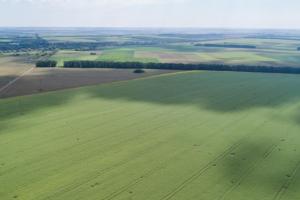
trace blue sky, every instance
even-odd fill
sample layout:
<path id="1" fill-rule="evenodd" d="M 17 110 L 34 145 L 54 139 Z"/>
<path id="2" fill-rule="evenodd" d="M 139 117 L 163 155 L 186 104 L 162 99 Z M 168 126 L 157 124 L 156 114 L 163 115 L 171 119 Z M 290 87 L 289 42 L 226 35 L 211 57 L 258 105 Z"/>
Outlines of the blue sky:
<path id="1" fill-rule="evenodd" d="M 59 27 L 63 26 L 72 27 L 88 27 L 92 26 L 103 27 L 192 27 L 215 28 L 277 28 L 300 29 L 300 0 L 0 0 L 0 26 L 32 26 Z"/>

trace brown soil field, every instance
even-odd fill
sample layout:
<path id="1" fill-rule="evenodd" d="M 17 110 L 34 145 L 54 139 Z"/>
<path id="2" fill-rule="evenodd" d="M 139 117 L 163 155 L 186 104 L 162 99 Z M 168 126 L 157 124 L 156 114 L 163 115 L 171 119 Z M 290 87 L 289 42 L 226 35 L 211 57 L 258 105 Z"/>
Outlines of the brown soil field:
<path id="1" fill-rule="evenodd" d="M 146 73 L 142 74 L 135 74 L 132 69 L 78 69 L 48 68 L 34 68 L 31 72 L 25 75 L 20 78 L 14 83 L 5 89 L 4 91 L 0 92 L 0 98 L 12 97 L 26 95 L 50 91 L 54 91 L 63 89 L 74 88 L 84 86 L 106 83 L 121 81 L 134 79 L 156 75 L 174 72 L 170 70 L 146 70 Z M 5 75 L 0 72 L 0 80 L 4 79 L 8 82 Z M 16 74 L 9 79 L 14 79 L 18 77 L 18 73 L 14 73 Z M 9 67 L 14 68 L 19 68 L 10 63 Z M 8 69 L 16 72 L 19 70 L 13 69 Z"/>
<path id="2" fill-rule="evenodd" d="M 22 58 L 11 57 L 5 56 L 7 57 L 0 57 L 0 88 L 4 87 L 7 84 L 15 78 L 23 73 L 33 67 L 33 65 L 27 64 L 22 62 L 21 59 Z"/>

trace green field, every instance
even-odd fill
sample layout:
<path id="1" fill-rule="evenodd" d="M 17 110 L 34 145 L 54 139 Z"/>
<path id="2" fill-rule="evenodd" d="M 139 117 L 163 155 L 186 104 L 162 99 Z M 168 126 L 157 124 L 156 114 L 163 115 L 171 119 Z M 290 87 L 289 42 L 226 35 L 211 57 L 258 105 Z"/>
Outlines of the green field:
<path id="1" fill-rule="evenodd" d="M 199 200 L 225 199 L 232 200 L 297 200 L 300 195 L 300 117 L 299 113 L 300 103 L 300 79 L 298 75 L 216 72 L 184 72 L 137 80 L 15 98 L 0 100 L 0 200 L 14 199 L 31 200 L 110 200 L 128 199 L 145 200 Z"/>
<path id="2" fill-rule="evenodd" d="M 114 49 L 112 50 L 106 50 L 99 56 L 97 60 L 102 61 L 111 61 L 124 62 L 128 62 L 132 61 L 137 62 L 158 62 L 158 59 L 152 58 L 147 58 L 143 57 L 139 58 L 135 56 L 135 50 L 133 49 Z"/>
<path id="3" fill-rule="evenodd" d="M 109 61 L 113 61 L 126 62 L 130 61 L 143 62 L 158 62 L 158 59 L 154 58 L 140 58 L 135 56 L 135 51 L 132 49 L 115 49 L 111 50 L 107 49 L 109 50 L 97 51 L 74 51 L 70 50 L 66 51 L 67 50 L 60 51 L 51 57 L 50 59 L 55 60 L 57 61 L 58 65 L 59 66 L 63 66 L 64 61 L 84 60 L 88 60 Z M 91 52 L 95 52 L 98 54 L 96 55 L 90 55 Z"/>

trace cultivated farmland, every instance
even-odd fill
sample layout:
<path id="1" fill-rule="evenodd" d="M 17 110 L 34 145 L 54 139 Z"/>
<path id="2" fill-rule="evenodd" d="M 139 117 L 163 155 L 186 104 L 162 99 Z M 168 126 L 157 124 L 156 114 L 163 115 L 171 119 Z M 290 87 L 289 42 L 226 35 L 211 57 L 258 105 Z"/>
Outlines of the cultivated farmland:
<path id="1" fill-rule="evenodd" d="M 177 72 L 173 70 L 146 70 L 146 73 L 140 74 L 133 73 L 134 69 L 117 69 L 119 70 L 111 69 L 75 69 L 53 68 L 35 68 L 33 64 L 23 61 L 28 61 L 28 56 L 17 57 L 9 56 L 2 56 L 0 59 L 0 98 L 4 98 L 31 94 L 64 89 L 97 84 L 109 83 L 119 81 L 130 80 L 138 78 L 161 74 Z M 72 52 L 65 52 L 65 54 L 74 56 L 75 59 L 76 57 Z"/>
<path id="2" fill-rule="evenodd" d="M 92 200 L 127 199 L 170 200 L 208 199 L 249 200 L 257 199 L 270 200 L 295 200 L 299 198 L 300 174 L 300 117 L 299 112 L 300 104 L 299 75 L 221 72 L 183 72 L 142 79 L 30 96 L 5 99 L 0 100 L 0 199 L 45 200 Z"/>
<path id="3" fill-rule="evenodd" d="M 135 46 L 123 44 L 121 48 L 119 46 L 101 49 L 97 55 L 91 55 L 86 51 L 64 51 L 66 50 L 59 51 L 50 58 L 57 61 L 58 61 L 59 66 L 62 66 L 64 61 L 77 60 L 96 60 L 103 61 L 132 62 L 146 62 L 179 63 L 198 63 L 219 64 L 236 65 L 281 66 L 299 67 L 300 58 L 300 54 L 297 48 L 299 45 L 299 40 L 269 39 L 244 38 L 209 40 L 202 43 L 199 36 L 199 43 L 196 40 L 192 42 L 182 42 L 162 44 L 158 44 L 150 46 L 145 45 Z M 249 46 L 254 45 L 257 48 L 237 48 L 242 45 Z M 196 44 L 211 44 L 213 46 L 199 46 Z"/>
<path id="4" fill-rule="evenodd" d="M 0 58 L 0 88 L 4 87 L 6 84 L 16 78 L 16 77 L 29 70 L 34 66 L 30 65 L 29 65 L 22 62 L 16 58 L 12 57 L 5 56 L 1 57 Z M 1 88 L 0 90 L 1 92 Z"/>

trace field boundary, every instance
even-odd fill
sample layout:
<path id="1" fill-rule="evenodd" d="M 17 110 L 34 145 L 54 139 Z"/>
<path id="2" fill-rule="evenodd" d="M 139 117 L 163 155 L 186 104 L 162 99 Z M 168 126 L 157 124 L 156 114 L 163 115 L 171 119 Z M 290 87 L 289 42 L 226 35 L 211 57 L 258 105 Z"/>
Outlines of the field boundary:
<path id="1" fill-rule="evenodd" d="M 37 93 L 21 95 L 3 98 L 1 98 L 1 90 L 0 93 L 0 100 L 11 99 L 17 98 L 20 97 L 27 97 L 40 95 L 49 94 L 57 92 L 61 92 L 75 90 L 79 90 L 84 88 L 88 88 L 101 86 L 105 86 L 113 84 L 118 84 L 125 83 L 131 81 L 143 80 L 148 79 L 161 77 L 166 76 L 170 76 L 185 73 L 189 73 L 194 72 L 196 71 L 175 71 L 174 69 L 174 72 L 172 72 L 161 74 L 153 75 L 145 77 L 143 77 L 127 80 L 114 81 L 105 83 L 99 83 L 92 85 L 86 85 L 72 88 L 68 88 L 50 91 L 46 91 L 41 93 Z M 25 75 L 24 73 L 22 77 L 18 77 L 17 76 L 18 80 L 27 75 L 28 71 Z M 12 85 L 14 83 L 11 83 L 8 87 Z M 35 68 L 34 66 L 32 70 Z M 17 80 L 13 82 L 15 83 Z M 6 87 L 5 89 L 7 89 Z"/>
<path id="2" fill-rule="evenodd" d="M 2 93 L 12 85 L 18 81 L 20 79 L 29 73 L 32 72 L 35 67 L 33 67 L 25 71 L 15 78 L 7 83 L 7 84 L 0 88 L 0 97 Z"/>

